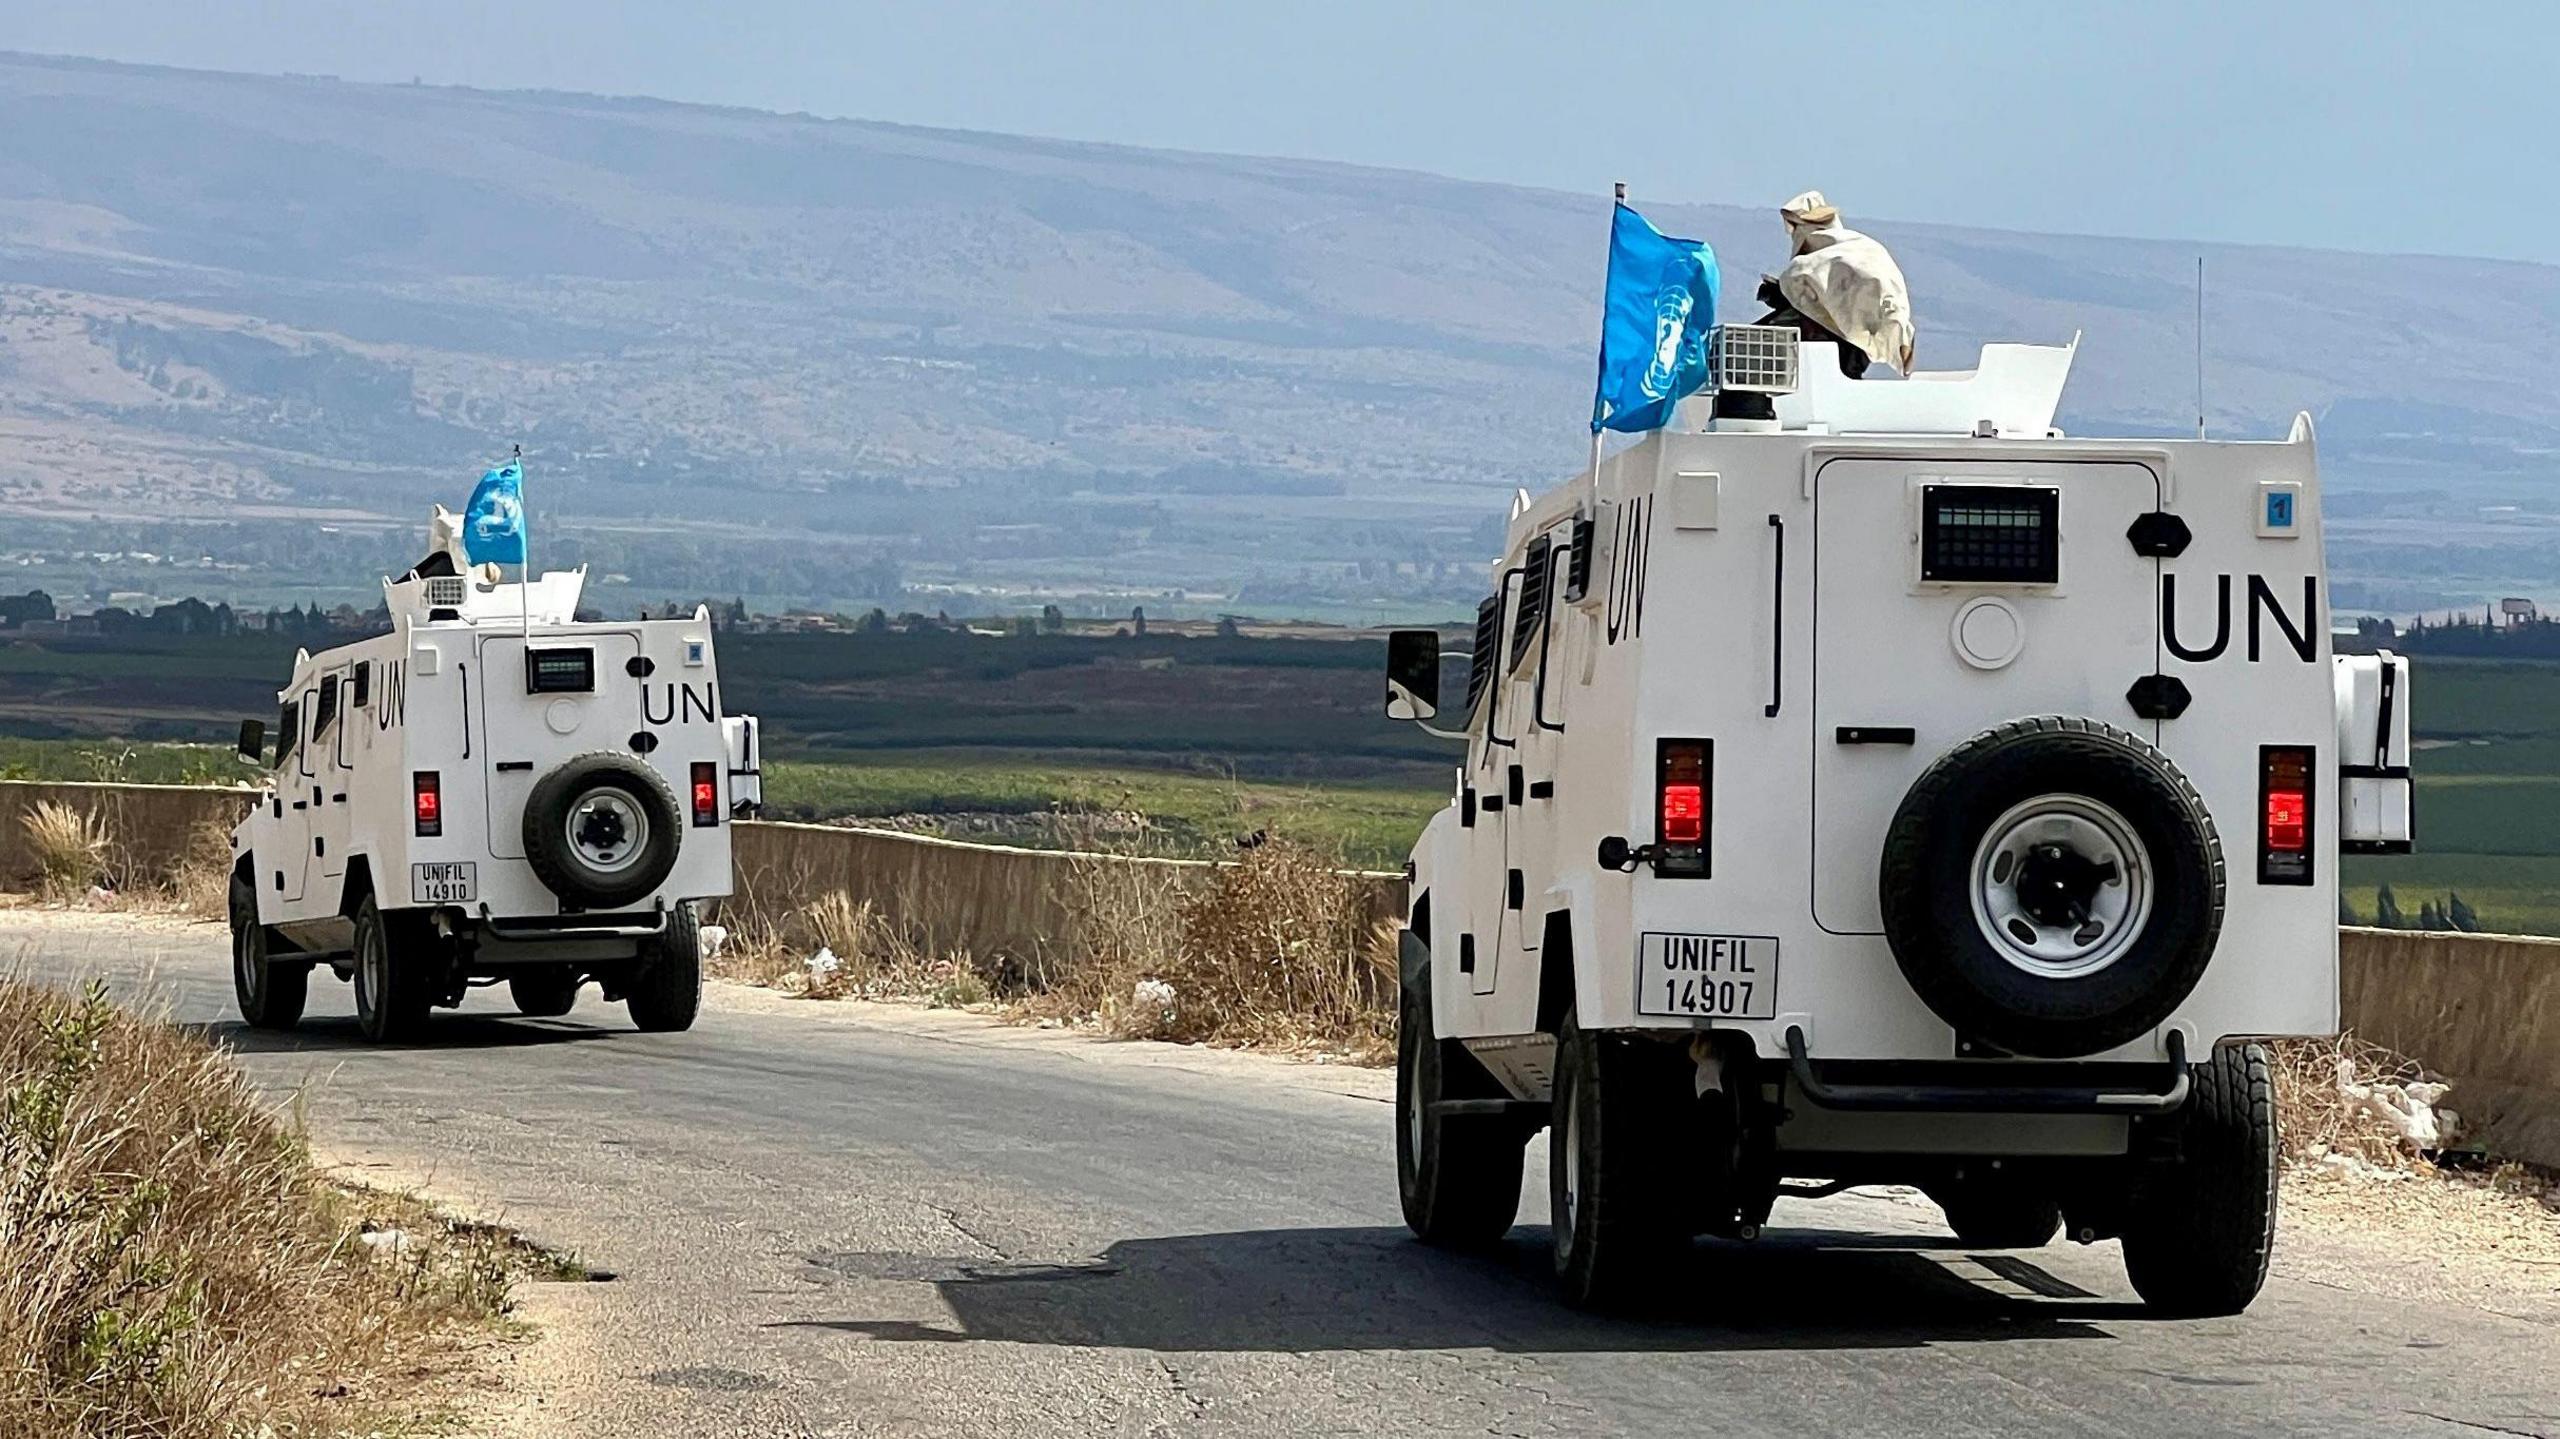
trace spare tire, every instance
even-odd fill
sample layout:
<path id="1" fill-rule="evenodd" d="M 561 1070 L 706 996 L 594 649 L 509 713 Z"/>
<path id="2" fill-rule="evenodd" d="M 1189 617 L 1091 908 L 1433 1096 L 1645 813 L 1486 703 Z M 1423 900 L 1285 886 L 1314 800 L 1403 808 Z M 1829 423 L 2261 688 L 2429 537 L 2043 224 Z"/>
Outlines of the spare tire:
<path id="1" fill-rule="evenodd" d="M 542 777 L 531 790 L 522 819 L 525 853 L 538 878 L 567 905 L 583 910 L 628 905 L 652 894 L 672 871 L 683 837 L 681 814 L 672 790 L 654 768 L 628 754 L 596 751 L 573 758 Z"/>
<path id="2" fill-rule="evenodd" d="M 1879 895 L 1885 933 L 1899 966 L 1917 994 L 1962 1037 L 2021 1055 L 2074 1058 L 2112 1048 L 2151 1032 L 2192 992 L 2213 952 L 2224 908 L 2225 865 L 2217 833 L 2200 796 L 2166 756 L 2131 734 L 2085 718 L 2043 717 L 2015 721 L 1983 732 L 1944 755 L 1913 784 L 1892 821 L 1883 849 Z"/>

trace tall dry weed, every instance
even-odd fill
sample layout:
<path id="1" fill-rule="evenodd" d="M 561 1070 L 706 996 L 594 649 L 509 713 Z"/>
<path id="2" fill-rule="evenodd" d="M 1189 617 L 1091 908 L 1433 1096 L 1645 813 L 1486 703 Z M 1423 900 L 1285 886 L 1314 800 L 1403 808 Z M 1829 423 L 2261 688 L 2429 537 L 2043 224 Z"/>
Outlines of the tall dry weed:
<path id="1" fill-rule="evenodd" d="M 113 838 L 105 822 L 93 813 L 50 799 L 34 805 L 20 817 L 28 850 L 37 865 L 42 893 L 47 899 L 65 901 L 81 896 L 105 877 Z"/>
<path id="2" fill-rule="evenodd" d="M 1396 980 L 1393 953 L 1366 912 L 1362 891 L 1331 856 L 1304 844 L 1276 837 L 1247 850 L 1171 901 L 1171 934 L 1150 925 L 1140 945 L 1095 957 L 1105 978 L 1104 1024 L 1122 1034 L 1179 1041 L 1340 1050 L 1364 1059 L 1378 1057 L 1392 1047 Z"/>
<path id="3" fill-rule="evenodd" d="M 416 1417 L 399 1392 L 432 1368 L 445 1322 L 503 1304 L 504 1287 L 430 1259 L 422 1247 L 389 1264 L 361 1239 L 362 1217 L 314 1174 L 299 1139 L 273 1122 L 225 1055 L 174 1027 L 140 1022 L 114 1008 L 96 985 L 78 997 L 0 980 L 0 1362 L 0 1434 L 156 1435 L 182 1439 L 253 1433 L 365 1433 Z"/>
<path id="4" fill-rule="evenodd" d="M 732 933 L 713 969 L 715 975 L 816 998 L 921 999 L 938 1005 L 965 1006 L 987 1001 L 991 991 L 968 955 L 934 955 L 912 927 L 893 918 L 885 907 L 838 888 L 778 915 L 766 906 L 724 909 Z"/>

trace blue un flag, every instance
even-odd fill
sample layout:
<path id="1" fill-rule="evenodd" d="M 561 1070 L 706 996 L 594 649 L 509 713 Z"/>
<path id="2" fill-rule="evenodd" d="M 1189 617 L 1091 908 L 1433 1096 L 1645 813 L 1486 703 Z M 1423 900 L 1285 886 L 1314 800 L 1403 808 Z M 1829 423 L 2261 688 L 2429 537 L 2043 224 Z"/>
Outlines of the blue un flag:
<path id="1" fill-rule="evenodd" d="M 1709 379 L 1708 335 L 1714 324 L 1720 281 L 1717 259 L 1708 243 L 1664 236 L 1635 211 L 1621 203 L 1614 214 L 1598 381 L 1591 429 L 1641 432 L 1665 426 L 1679 400 L 1699 389 Z"/>
<path id="2" fill-rule="evenodd" d="M 462 521 L 462 539 L 467 559 L 473 564 L 523 564 L 526 558 L 527 522 L 521 495 L 521 462 L 512 460 L 485 473 L 474 489 Z"/>

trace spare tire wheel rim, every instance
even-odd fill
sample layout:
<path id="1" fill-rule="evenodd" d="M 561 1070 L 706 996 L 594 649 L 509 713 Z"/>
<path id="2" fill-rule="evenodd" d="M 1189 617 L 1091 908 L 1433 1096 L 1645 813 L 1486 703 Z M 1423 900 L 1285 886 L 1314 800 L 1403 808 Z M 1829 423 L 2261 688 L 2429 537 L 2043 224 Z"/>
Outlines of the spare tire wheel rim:
<path id="1" fill-rule="evenodd" d="M 617 874 L 635 865 L 646 849 L 650 835 L 647 813 L 634 797 L 617 787 L 599 786 L 583 791 L 568 808 L 563 827 L 571 849 L 583 865 L 599 874 Z"/>
<path id="2" fill-rule="evenodd" d="M 2132 824 L 2114 808 L 2085 795 L 2055 793 L 2036 796 L 2011 807 L 1987 827 L 1970 868 L 1972 910 L 1979 930 L 2003 960 L 2031 975 L 2054 980 L 2078 979 L 2108 968 L 2135 945 L 2151 914 L 2155 890 L 2148 853 Z"/>

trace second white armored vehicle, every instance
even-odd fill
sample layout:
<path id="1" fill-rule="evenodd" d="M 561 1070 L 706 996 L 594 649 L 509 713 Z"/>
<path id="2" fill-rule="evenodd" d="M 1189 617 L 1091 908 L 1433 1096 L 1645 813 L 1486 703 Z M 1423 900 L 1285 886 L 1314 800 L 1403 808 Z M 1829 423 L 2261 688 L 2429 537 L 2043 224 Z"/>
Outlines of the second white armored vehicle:
<path id="1" fill-rule="evenodd" d="M 701 980 L 699 903 L 731 892 L 730 821 L 755 810 L 761 796 L 755 720 L 723 710 L 709 615 L 627 622 L 575 620 L 585 571 L 547 573 L 524 585 L 467 567 L 448 533 L 430 556 L 385 588 L 391 633 L 297 658 L 271 736 L 257 720 L 244 723 L 240 751 L 273 770 L 267 789 L 235 832 L 230 900 L 236 997 L 249 1024 L 280 1029 L 298 1021 L 315 968 L 352 982 L 360 1030 L 377 1042 L 412 1034 L 432 1007 L 459 1005 L 469 986 L 503 980 L 526 1015 L 564 1015 L 590 979 L 643 1030 L 685 1030 L 696 1018 Z"/>

